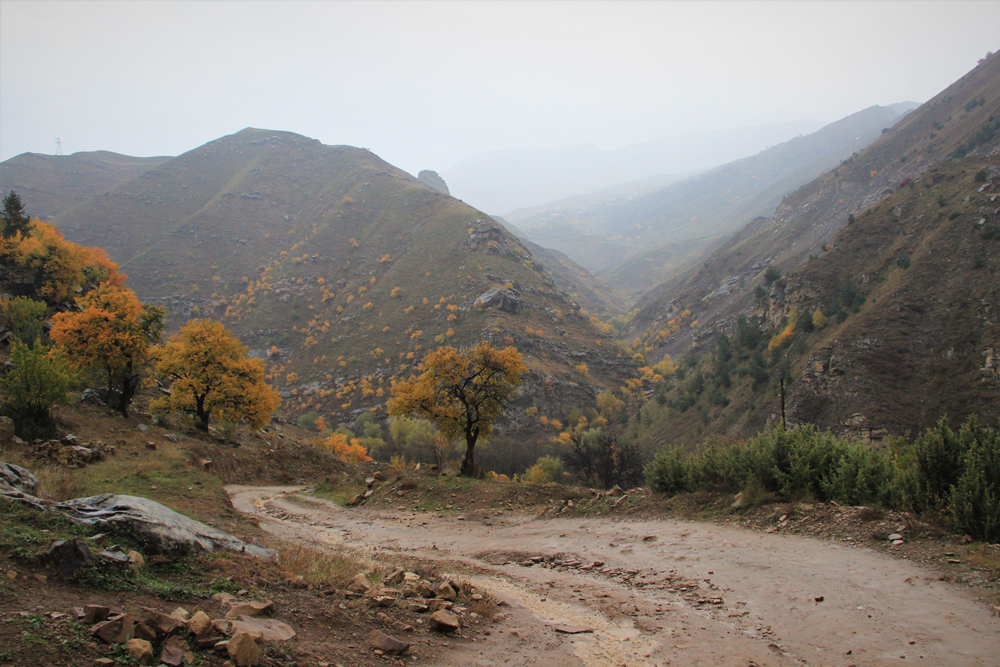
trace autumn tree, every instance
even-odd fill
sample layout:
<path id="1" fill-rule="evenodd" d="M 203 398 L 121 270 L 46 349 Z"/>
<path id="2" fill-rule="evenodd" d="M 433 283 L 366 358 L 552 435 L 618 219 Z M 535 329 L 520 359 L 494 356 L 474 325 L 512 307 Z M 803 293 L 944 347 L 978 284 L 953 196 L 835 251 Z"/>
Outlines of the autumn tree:
<path id="1" fill-rule="evenodd" d="M 463 475 L 471 475 L 475 473 L 474 451 L 477 440 L 488 438 L 492 432 L 493 422 L 501 416 L 504 405 L 511 397 L 520 382 L 520 375 L 527 371 L 521 355 L 513 346 L 502 349 L 493 348 L 488 341 L 480 341 L 475 347 L 459 351 L 452 347 L 444 347 L 429 353 L 422 364 L 423 372 L 418 376 L 392 383 L 392 396 L 386 407 L 391 416 L 404 416 L 415 415 L 430 420 L 445 438 L 464 438 L 467 447 L 461 470 Z"/>
<path id="2" fill-rule="evenodd" d="M 154 368 L 156 375 L 162 380 L 170 382 L 169 395 L 151 402 L 151 409 L 166 412 L 186 412 L 195 416 L 198 428 L 207 431 L 211 416 L 235 422 L 243 419 L 254 429 L 263 428 L 280 401 L 276 391 L 265 383 L 263 361 L 247 357 L 248 349 L 220 323 L 207 319 L 196 319 L 188 322 L 177 335 L 171 337 L 164 345 L 153 350 Z"/>
<path id="3" fill-rule="evenodd" d="M 158 343 L 164 324 L 165 308 L 141 304 L 132 290 L 104 283 L 100 287 L 77 299 L 78 311 L 57 313 L 52 319 L 53 327 L 49 335 L 64 352 L 68 361 L 79 368 L 93 370 L 103 375 L 106 379 L 109 403 L 126 416 L 133 398 L 141 383 L 152 346 Z"/>

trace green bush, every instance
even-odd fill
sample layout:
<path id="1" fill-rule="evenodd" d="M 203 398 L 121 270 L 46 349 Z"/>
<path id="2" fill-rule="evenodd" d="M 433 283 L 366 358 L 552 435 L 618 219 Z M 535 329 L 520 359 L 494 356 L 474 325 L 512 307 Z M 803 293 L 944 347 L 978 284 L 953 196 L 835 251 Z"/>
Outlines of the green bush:
<path id="1" fill-rule="evenodd" d="M 667 495 L 675 495 L 688 490 L 688 464 L 684 453 L 680 446 L 675 446 L 661 450 L 647 466 L 644 471 L 647 480 L 653 491 Z"/>
<path id="2" fill-rule="evenodd" d="M 943 418 L 911 443 L 893 439 L 886 448 L 848 442 L 808 425 L 785 430 L 774 426 L 743 443 L 723 444 L 711 441 L 693 453 L 685 453 L 678 447 L 663 449 L 645 469 L 647 483 L 656 492 L 670 495 L 685 492 L 741 492 L 786 501 L 806 498 L 852 505 L 872 505 L 927 513 L 945 517 L 951 529 L 981 540 L 1000 541 L 1000 433 L 969 417 L 956 434 Z"/>
<path id="3" fill-rule="evenodd" d="M 75 378 L 63 360 L 37 341 L 33 348 L 15 339 L 11 347 L 12 370 L 1 380 L 7 397 L 0 410 L 13 419 L 17 436 L 27 440 L 52 437 L 55 433 L 55 423 L 50 410 L 54 405 L 67 403 L 67 394 L 75 382 Z"/>
<path id="4" fill-rule="evenodd" d="M 0 299 L 0 311 L 6 320 L 14 338 L 30 347 L 34 345 L 36 340 L 43 340 L 46 336 L 44 325 L 48 310 L 47 305 L 43 302 L 33 300 L 27 297 L 17 297 L 8 299 Z"/>

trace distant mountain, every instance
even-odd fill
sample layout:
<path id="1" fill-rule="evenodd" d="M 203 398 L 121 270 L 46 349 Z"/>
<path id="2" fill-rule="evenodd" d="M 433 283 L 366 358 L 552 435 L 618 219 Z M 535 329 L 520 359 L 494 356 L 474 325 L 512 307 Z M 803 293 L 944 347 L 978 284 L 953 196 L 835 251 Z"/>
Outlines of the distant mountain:
<path id="1" fill-rule="evenodd" d="M 106 151 L 77 152 L 67 156 L 58 156 L 29 153 L 22 154 L 0 163 L 0 190 L 5 194 L 12 190 L 17 191 L 30 213 L 43 219 L 49 219 L 96 194 L 127 181 L 170 159 L 166 157 L 137 158 Z"/>
<path id="2" fill-rule="evenodd" d="M 455 196 L 482 210 L 495 214 L 503 214 L 522 208 L 535 206 L 606 187 L 640 180 L 655 176 L 700 171 L 747 156 L 801 134 L 813 132 L 824 124 L 814 121 L 798 121 L 772 125 L 717 132 L 705 132 L 653 140 L 613 150 L 586 145 L 549 149 L 520 149 L 496 151 L 464 159 L 443 174 Z"/>
<path id="3" fill-rule="evenodd" d="M 644 295 L 625 335 L 640 340 L 647 358 L 655 362 L 665 354 L 689 358 L 704 384 L 689 379 L 675 384 L 644 409 L 643 438 L 658 442 L 691 442 L 700 431 L 745 435 L 778 415 L 777 377 L 787 376 L 788 419 L 869 438 L 918 431 L 945 415 L 955 423 L 976 412 L 989 422 L 1000 417 L 1000 187 L 1000 57 L 992 56 L 927 103 L 908 115 L 867 148 L 785 198 L 773 216 L 754 219 L 701 263 Z M 725 333 L 729 351 L 741 340 L 756 340 L 756 347 L 727 353 L 729 361 L 719 361 L 716 343 Z M 755 339 L 748 328 L 759 327 L 763 337 Z"/>
<path id="4" fill-rule="evenodd" d="M 129 284 L 143 300 L 169 307 L 171 329 L 191 317 L 208 316 L 224 321 L 268 366 L 269 377 L 285 398 L 283 410 L 290 416 L 314 409 L 338 421 L 349 420 L 360 410 L 385 404 L 392 379 L 409 374 L 427 351 L 442 345 L 465 345 L 485 337 L 497 345 L 513 344 L 524 353 L 531 371 L 507 424 L 540 435 L 545 426 L 523 411 L 536 406 L 539 416 L 561 417 L 568 406 L 587 406 L 604 388 L 615 387 L 634 374 L 635 362 L 618 354 L 616 344 L 595 328 L 571 297 L 559 290 L 525 245 L 484 214 L 428 186 L 363 149 L 335 146 L 290 133 L 248 128 L 173 158 L 60 214 L 54 221 L 72 241 L 104 247 L 129 276 Z"/>
<path id="5" fill-rule="evenodd" d="M 894 108 L 876 106 L 856 113 L 808 135 L 797 137 L 757 154 L 648 192 L 637 191 L 603 199 L 594 199 L 581 206 L 574 200 L 561 208 L 551 204 L 532 214 L 519 214 L 514 219 L 532 240 L 556 248 L 590 269 L 616 291 L 631 299 L 699 259 L 704 250 L 758 215 L 772 214 L 784 196 L 875 140 L 901 117 Z M 913 109 L 916 103 L 905 103 L 896 108 Z"/>

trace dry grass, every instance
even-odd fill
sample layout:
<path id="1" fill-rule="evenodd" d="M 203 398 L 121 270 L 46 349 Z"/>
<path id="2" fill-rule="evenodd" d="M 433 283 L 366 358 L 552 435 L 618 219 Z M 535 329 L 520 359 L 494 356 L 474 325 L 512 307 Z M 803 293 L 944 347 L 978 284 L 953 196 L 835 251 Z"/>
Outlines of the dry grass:
<path id="1" fill-rule="evenodd" d="M 270 537 L 265 540 L 265 545 L 269 548 L 276 549 L 280 554 L 280 558 L 273 564 L 288 581 L 301 576 L 306 584 L 330 588 L 343 588 L 359 573 L 369 569 L 357 558 L 342 550 L 331 549 L 319 550 L 296 543 Z"/>

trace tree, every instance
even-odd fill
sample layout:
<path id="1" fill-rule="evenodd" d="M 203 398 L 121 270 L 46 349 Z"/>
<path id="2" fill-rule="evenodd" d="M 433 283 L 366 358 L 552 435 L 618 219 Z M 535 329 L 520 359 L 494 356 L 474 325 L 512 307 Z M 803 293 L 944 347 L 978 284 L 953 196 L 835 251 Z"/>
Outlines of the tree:
<path id="1" fill-rule="evenodd" d="M 573 433 L 571 439 L 572 448 L 566 455 L 566 461 L 569 467 L 577 472 L 584 481 L 590 485 L 608 488 L 619 485 L 625 488 L 631 488 L 639 485 L 643 478 L 644 457 L 635 442 L 624 438 L 619 431 L 603 431 L 596 429 Z"/>
<path id="2" fill-rule="evenodd" d="M 26 439 L 47 438 L 55 433 L 55 422 L 51 414 L 52 406 L 66 402 L 68 392 L 74 382 L 74 377 L 65 363 L 58 354 L 54 354 L 38 341 L 31 347 L 14 338 L 11 347 L 12 368 L 1 380 L 6 396 L 2 411 L 14 420 L 17 434 Z"/>
<path id="3" fill-rule="evenodd" d="M 207 431 L 210 418 L 214 415 L 222 419 L 233 421 L 245 420 L 253 429 L 263 428 L 280 401 L 277 392 L 265 383 L 263 361 L 247 357 L 247 348 L 220 323 L 207 319 L 196 319 L 191 321 L 163 345 L 153 350 L 155 374 L 162 380 L 170 380 L 170 394 L 151 403 L 151 409 L 167 412 L 186 412 L 196 415 L 198 428 Z"/>
<path id="4" fill-rule="evenodd" d="M 64 351 L 69 362 L 77 367 L 95 370 L 106 376 L 109 403 L 126 416 L 133 398 L 141 383 L 152 346 L 158 342 L 164 326 L 165 308 L 141 304 L 132 290 L 105 283 L 77 300 L 79 311 L 59 313 L 52 318 L 53 324 L 50 336 Z"/>
<path id="5" fill-rule="evenodd" d="M 19 233 L 23 235 L 27 235 L 30 222 L 29 218 L 25 212 L 23 203 L 18 195 L 12 190 L 3 200 L 2 223 L 0 227 L 0 235 L 8 239 Z"/>
<path id="6" fill-rule="evenodd" d="M 502 349 L 493 348 L 488 341 L 480 341 L 475 347 L 459 351 L 452 347 L 443 347 L 428 354 L 423 364 L 423 374 L 392 384 L 393 397 L 388 401 L 387 408 L 391 416 L 416 415 L 430 420 L 445 438 L 463 437 L 467 448 L 461 469 L 462 475 L 471 475 L 475 473 L 474 454 L 475 445 L 480 438 L 487 439 L 491 434 L 494 421 L 501 416 L 504 405 L 511 397 L 520 382 L 520 375 L 527 371 L 521 355 L 513 346 Z"/>

